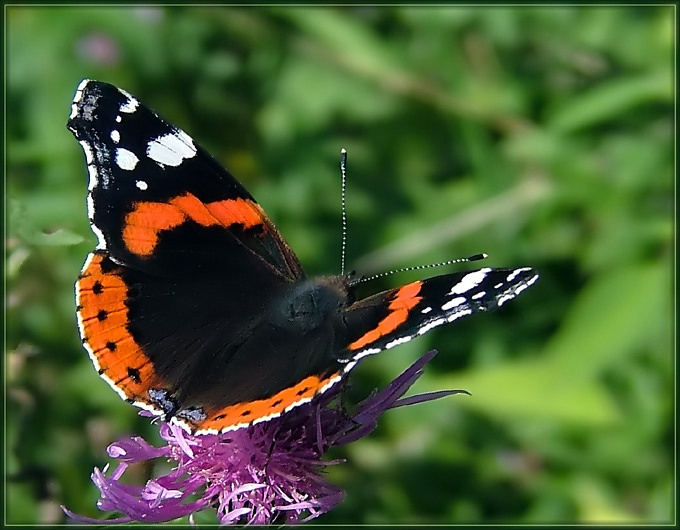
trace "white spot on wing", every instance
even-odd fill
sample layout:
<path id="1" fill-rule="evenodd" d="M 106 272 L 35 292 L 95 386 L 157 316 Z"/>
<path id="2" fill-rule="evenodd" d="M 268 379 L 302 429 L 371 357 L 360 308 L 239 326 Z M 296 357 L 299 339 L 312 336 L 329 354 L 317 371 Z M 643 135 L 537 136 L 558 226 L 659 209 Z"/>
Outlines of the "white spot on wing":
<path id="1" fill-rule="evenodd" d="M 69 119 L 74 119 L 78 113 L 78 107 L 77 103 L 81 100 L 83 91 L 85 87 L 90 81 L 86 79 L 81 82 L 77 88 L 72 104 L 72 109 L 70 114 Z"/>
<path id="2" fill-rule="evenodd" d="M 405 337 L 398 338 L 386 344 L 385 349 L 389 349 L 398 345 L 408 342 L 412 340 L 413 336 L 403 336 Z"/>
<path id="3" fill-rule="evenodd" d="M 87 142 L 83 140 L 79 141 L 79 142 L 86 156 L 86 163 L 89 165 L 93 163 L 94 159 L 91 148 Z"/>
<path id="4" fill-rule="evenodd" d="M 368 348 L 364 350 L 363 350 L 353 356 L 354 361 L 357 361 L 364 357 L 377 353 L 378 353 L 382 350 L 379 348 Z"/>
<path id="5" fill-rule="evenodd" d="M 98 227 L 93 222 L 95 211 L 94 203 L 92 193 L 88 193 L 86 201 L 87 201 L 87 205 L 88 217 L 90 220 L 91 229 L 96 236 L 98 240 L 97 249 L 106 249 L 106 241 L 104 235 Z"/>
<path id="6" fill-rule="evenodd" d="M 89 175 L 88 190 L 92 190 L 98 185 L 99 179 L 99 175 L 96 167 L 93 163 L 87 166 L 88 173 Z"/>
<path id="7" fill-rule="evenodd" d="M 499 297 L 497 301 L 498 307 L 502 306 L 505 302 L 515 297 L 517 293 L 513 292 L 510 292 Z"/>
<path id="8" fill-rule="evenodd" d="M 118 148 L 116 151 L 116 162 L 119 167 L 124 170 L 130 171 L 134 170 L 139 160 L 137 156 L 129 150 L 122 148 Z"/>
<path id="9" fill-rule="evenodd" d="M 447 317 L 447 322 L 452 322 L 457 319 L 467 315 L 472 314 L 472 310 L 468 309 L 464 310 L 455 312 Z"/>
<path id="10" fill-rule="evenodd" d="M 476 294 L 471 297 L 474 300 L 476 300 L 485 296 L 486 294 L 486 292 L 484 291 L 482 291 Z"/>
<path id="11" fill-rule="evenodd" d="M 184 159 L 188 159 L 194 157 L 197 151 L 192 139 L 185 133 L 181 131 L 176 131 L 173 133 L 167 134 L 150 141 L 147 147 L 147 155 L 154 161 L 161 166 L 171 166 L 175 167 L 180 165 Z"/>
<path id="12" fill-rule="evenodd" d="M 538 279 L 538 275 L 534 275 L 534 276 L 510 290 L 506 293 L 499 297 L 497 302 L 499 307 L 504 303 L 509 300 L 517 296 L 526 289 L 530 286 Z"/>
<path id="13" fill-rule="evenodd" d="M 118 144 L 120 140 L 120 135 L 119 131 L 114 129 L 114 130 L 111 131 L 110 136 L 112 140 L 115 144 Z"/>
<path id="14" fill-rule="evenodd" d="M 445 323 L 446 323 L 446 319 L 444 318 L 439 318 L 437 319 L 432 321 L 424 325 L 418 329 L 418 335 L 421 335 L 436 327 Z"/>
<path id="15" fill-rule="evenodd" d="M 81 95 L 86 85 L 89 84 L 90 80 L 88 79 L 83 79 L 77 88 L 77 99 L 74 98 L 74 101 L 79 101 Z"/>
<path id="16" fill-rule="evenodd" d="M 94 215 L 94 204 L 93 200 L 92 195 L 93 194 L 89 193 L 87 195 L 87 202 L 88 218 L 92 219 Z"/>
<path id="17" fill-rule="evenodd" d="M 466 302 L 466 298 L 464 297 L 456 297 L 443 305 L 441 309 L 444 311 L 447 311 L 453 309 L 453 308 Z"/>
<path id="18" fill-rule="evenodd" d="M 139 105 L 139 101 L 128 93 L 122 89 L 118 89 L 126 98 L 126 102 L 120 105 L 119 111 L 125 113 L 134 113 Z"/>
<path id="19" fill-rule="evenodd" d="M 94 190 L 98 183 L 98 177 L 96 168 L 94 164 L 86 166 L 89 174 L 88 189 L 90 191 Z"/>
<path id="20" fill-rule="evenodd" d="M 421 312 L 422 314 L 426 314 L 432 311 L 432 307 L 425 307 Z"/>
<path id="21" fill-rule="evenodd" d="M 349 372 L 352 368 L 353 370 L 354 366 L 358 363 L 355 361 L 351 361 L 347 363 L 344 368 L 344 372 Z"/>
<path id="22" fill-rule="evenodd" d="M 141 180 L 137 180 L 139 181 L 136 181 L 136 187 L 141 190 L 144 191 L 148 189 L 148 185 L 145 181 Z"/>
<path id="23" fill-rule="evenodd" d="M 456 294 L 462 294 L 467 292 L 481 283 L 486 276 L 491 270 L 490 268 L 483 268 L 465 275 L 457 284 L 453 286 L 449 294 L 453 295 Z"/>
<path id="24" fill-rule="evenodd" d="M 508 275 L 506 280 L 507 282 L 511 282 L 520 274 L 525 271 L 529 270 L 529 268 L 524 267 L 526 268 L 520 268 L 513 271 Z"/>
<path id="25" fill-rule="evenodd" d="M 98 240 L 98 245 L 97 243 L 96 249 L 100 249 L 101 250 L 106 249 L 106 241 L 104 235 L 95 224 L 91 222 L 91 228 L 93 232 L 96 236 Z"/>

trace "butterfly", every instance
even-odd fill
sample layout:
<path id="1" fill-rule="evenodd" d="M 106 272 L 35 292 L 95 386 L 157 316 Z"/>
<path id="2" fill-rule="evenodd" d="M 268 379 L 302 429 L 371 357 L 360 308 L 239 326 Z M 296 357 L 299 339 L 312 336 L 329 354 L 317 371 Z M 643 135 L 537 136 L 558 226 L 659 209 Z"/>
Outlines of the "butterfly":
<path id="1" fill-rule="evenodd" d="M 186 133 L 172 125 L 125 91 L 102 81 L 83 80 L 77 88 L 67 126 L 79 142 L 85 154 L 89 178 L 87 205 L 91 227 L 99 242 L 89 255 L 76 282 L 77 319 L 82 342 L 100 376 L 125 400 L 177 424 L 193 434 L 225 432 L 275 418 L 331 389 L 364 357 L 387 350 L 466 315 L 497 308 L 532 285 L 539 277 L 532 268 L 496 269 L 490 268 L 440 275 L 357 299 L 355 281 L 347 274 L 309 278 L 298 259 L 259 204 L 241 184 Z"/>

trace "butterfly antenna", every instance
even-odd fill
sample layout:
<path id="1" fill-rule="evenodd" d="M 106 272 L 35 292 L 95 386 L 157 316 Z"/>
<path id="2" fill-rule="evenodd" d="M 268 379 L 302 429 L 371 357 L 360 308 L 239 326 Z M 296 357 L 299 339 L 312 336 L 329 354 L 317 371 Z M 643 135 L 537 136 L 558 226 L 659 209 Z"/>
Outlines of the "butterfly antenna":
<path id="1" fill-rule="evenodd" d="M 351 285 L 367 282 L 379 278 L 391 275 L 396 273 L 433 268 L 448 265 L 465 262 L 470 262 L 485 259 L 489 256 L 483 252 L 469 257 L 450 260 L 438 263 L 407 267 L 377 274 L 369 277 L 361 278 L 351 282 Z"/>
<path id="2" fill-rule="evenodd" d="M 341 200 L 342 222 L 342 237 L 341 260 L 341 275 L 344 275 L 345 271 L 346 243 L 347 230 L 346 211 L 346 172 L 347 152 L 345 148 L 341 148 L 341 153 L 340 165 L 341 173 Z"/>

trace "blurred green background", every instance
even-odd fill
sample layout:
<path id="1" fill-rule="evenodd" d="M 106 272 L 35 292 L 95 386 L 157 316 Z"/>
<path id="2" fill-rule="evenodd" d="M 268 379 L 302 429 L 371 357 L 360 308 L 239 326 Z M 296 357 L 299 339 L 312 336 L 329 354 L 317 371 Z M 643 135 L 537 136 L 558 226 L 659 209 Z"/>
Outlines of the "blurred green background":
<path id="1" fill-rule="evenodd" d="M 539 283 L 497 312 L 469 318 L 363 362 L 352 377 L 352 395 L 358 398 L 389 381 L 433 346 L 440 351 L 412 392 L 464 387 L 472 394 L 387 412 L 373 435 L 331 454 L 348 462 L 328 469 L 329 479 L 347 490 L 347 500 L 318 523 L 661 523 L 674 521 L 673 242 L 673 6 L 575 8 L 365 7 L 343 8 L 171 8 L 9 7 L 6 11 L 7 170 L 6 419 L 7 523 L 65 523 L 59 504 L 95 517 L 97 492 L 89 477 L 93 467 L 107 464 L 106 445 L 131 432 L 153 438 L 153 428 L 99 379 L 78 340 L 72 287 L 86 254 L 95 246 L 85 213 L 86 169 L 82 150 L 65 127 L 76 85 L 85 77 L 111 82 L 129 91 L 194 137 L 237 176 L 265 208 L 312 275 L 340 271 L 340 148 L 348 148 L 348 267 L 371 273 L 487 252 L 486 267 L 534 266 L 542 274 Z M 367 294 L 424 276 L 412 271 L 365 284 Z M 134 469 L 132 479 L 142 483 L 154 469 Z"/>

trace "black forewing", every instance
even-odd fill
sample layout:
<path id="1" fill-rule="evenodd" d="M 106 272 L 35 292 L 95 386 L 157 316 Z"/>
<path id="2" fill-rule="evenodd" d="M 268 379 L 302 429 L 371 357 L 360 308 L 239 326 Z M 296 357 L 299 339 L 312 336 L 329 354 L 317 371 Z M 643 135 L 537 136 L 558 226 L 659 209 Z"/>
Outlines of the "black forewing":
<path id="1" fill-rule="evenodd" d="M 257 203 L 238 181 L 185 133 L 168 123 L 133 97 L 111 85 L 95 81 L 83 81 L 75 98 L 68 126 L 85 149 L 90 177 L 89 212 L 93 229 L 100 239 L 99 248 L 106 248 L 114 260 L 127 266 L 167 276 L 190 273 L 212 267 L 219 269 L 234 260 L 249 261 L 254 274 L 278 274 L 282 279 L 293 280 L 305 277 L 298 260 L 265 214 L 261 212 L 261 223 L 250 228 L 235 224 L 228 227 L 215 225 L 209 230 L 197 230 L 204 227 L 190 220 L 175 229 L 159 231 L 159 241 L 151 255 L 140 256 L 130 252 L 122 238 L 127 216 L 139 202 L 166 203 L 174 198 L 189 194 L 205 204 L 226 200 L 243 199 Z M 152 156 L 152 146 L 158 147 L 163 141 L 178 148 L 162 163 L 164 154 Z"/>
<path id="2" fill-rule="evenodd" d="M 206 381 L 206 387 L 218 381 L 213 377 L 203 377 L 212 366 L 226 366 L 241 344 L 254 334 L 267 307 L 287 286 L 305 277 L 299 262 L 273 225 L 259 208 L 249 211 L 259 217 L 249 225 L 241 223 L 202 223 L 198 214 L 157 232 L 158 238 L 147 255 L 131 252 L 124 235 L 130 214 L 147 205 L 172 206 L 172 199 L 188 197 L 200 207 L 226 201 L 238 205 L 257 203 L 237 180 L 189 137 L 163 120 L 131 96 L 108 84 L 84 80 L 77 91 L 68 125 L 85 151 L 90 179 L 88 209 L 92 227 L 99 240 L 98 248 L 121 266 L 119 273 L 127 286 L 128 331 L 154 364 L 156 373 L 171 384 L 178 398 L 191 386 Z M 164 146 L 177 145 L 177 153 L 149 155 L 151 141 L 170 137 Z M 273 358 L 274 364 L 286 361 Z"/>

